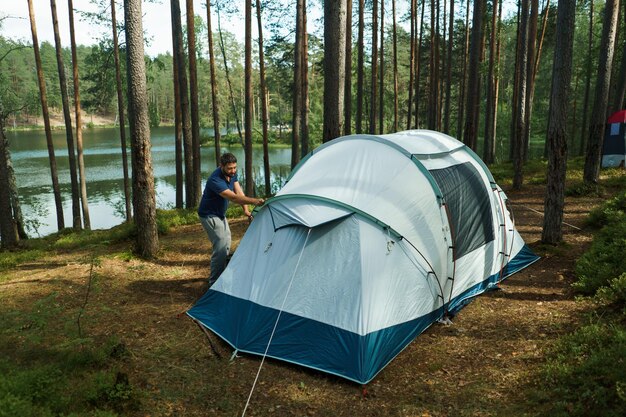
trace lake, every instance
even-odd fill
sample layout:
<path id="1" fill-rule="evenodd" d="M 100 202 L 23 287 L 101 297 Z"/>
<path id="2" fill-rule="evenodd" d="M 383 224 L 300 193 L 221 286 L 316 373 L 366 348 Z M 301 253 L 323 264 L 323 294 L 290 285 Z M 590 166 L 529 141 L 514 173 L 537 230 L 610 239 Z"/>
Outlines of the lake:
<path id="1" fill-rule="evenodd" d="M 22 209 L 29 235 L 35 237 L 57 232 L 56 217 L 45 131 L 7 131 Z M 83 130 L 83 139 L 85 170 L 90 217 L 92 229 L 106 229 L 124 222 L 123 174 L 119 132 L 118 128 L 95 128 Z M 175 151 L 173 127 L 151 128 L 152 154 L 155 183 L 157 207 L 167 209 L 175 207 Z M 71 187 L 65 130 L 59 129 L 52 132 L 66 226 L 71 224 Z M 291 148 L 270 147 L 271 181 L 274 188 L 281 186 L 290 171 Z M 203 186 L 207 177 L 217 165 L 215 161 L 214 147 L 208 146 L 201 149 Z M 262 148 L 258 146 L 253 149 L 253 167 L 255 184 L 264 185 Z M 223 146 L 222 152 L 230 151 L 238 157 L 239 173 L 241 178 L 245 159 L 241 145 Z M 130 166 L 130 151 L 128 155 Z"/>

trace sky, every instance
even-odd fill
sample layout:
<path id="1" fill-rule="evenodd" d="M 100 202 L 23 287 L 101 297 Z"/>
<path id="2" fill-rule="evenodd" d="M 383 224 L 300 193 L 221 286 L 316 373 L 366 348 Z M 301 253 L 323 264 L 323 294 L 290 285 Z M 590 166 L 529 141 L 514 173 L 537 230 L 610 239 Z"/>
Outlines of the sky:
<path id="1" fill-rule="evenodd" d="M 170 13 L 169 0 L 156 0 L 152 3 L 143 0 L 142 5 L 144 30 L 150 38 L 145 50 L 146 54 L 153 57 L 160 53 L 171 52 L 172 48 Z M 10 16 L 4 21 L 0 32 L 3 36 L 14 39 L 22 39 L 28 42 L 32 42 L 30 27 L 27 0 L 1 0 L 0 15 Z M 38 37 L 40 42 L 47 41 L 54 44 L 54 40 L 50 4 L 50 0 L 33 0 Z M 94 45 L 104 32 L 108 36 L 111 29 L 96 26 L 81 20 L 81 16 L 75 12 L 74 19 L 76 30 L 76 42 L 80 45 Z M 69 47 L 70 43 L 68 8 L 67 0 L 56 0 L 61 41 L 64 47 Z M 223 28 L 235 34 L 238 39 L 243 42 L 244 31 L 243 18 L 221 23 Z M 90 0 L 73 0 L 74 9 L 83 11 L 96 12 L 97 8 L 92 5 Z M 194 13 L 201 16 L 206 20 L 206 0 L 194 0 Z M 124 0 L 117 0 L 117 21 L 123 21 L 123 14 L 120 10 Z M 180 0 L 184 25 L 185 13 L 185 0 Z M 253 22 L 252 35 L 256 36 L 256 22 Z M 215 11 L 213 10 L 213 20 L 215 20 Z M 243 8 L 243 0 L 237 0 L 241 3 Z M 214 31 L 217 26 L 214 21 Z"/>

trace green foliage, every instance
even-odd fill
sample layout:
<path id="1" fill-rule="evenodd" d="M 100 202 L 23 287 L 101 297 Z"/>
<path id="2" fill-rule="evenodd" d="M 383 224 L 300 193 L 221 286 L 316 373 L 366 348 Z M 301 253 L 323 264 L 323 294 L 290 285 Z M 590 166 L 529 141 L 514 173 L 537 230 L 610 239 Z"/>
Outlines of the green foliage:
<path id="1" fill-rule="evenodd" d="M 167 234 L 171 228 L 184 225 L 194 224 L 198 222 L 198 219 L 196 211 L 192 209 L 177 209 L 165 210 L 157 209 L 157 229 L 159 234 Z"/>
<path id="2" fill-rule="evenodd" d="M 576 181 L 565 189 L 565 196 L 577 197 L 594 196 L 599 197 L 603 195 L 603 187 L 598 184 L 592 184 L 582 181 Z"/>
<path id="3" fill-rule="evenodd" d="M 53 293 L 33 303 L 31 307 L 20 311 L 7 311 L 0 308 L 0 417 L 33 416 L 89 416 L 112 417 L 137 407 L 141 394 L 130 382 L 121 369 L 128 354 L 126 346 L 114 337 L 103 340 L 76 337 L 75 310 L 62 306 L 57 294 Z"/>
<path id="4" fill-rule="evenodd" d="M 543 415 L 560 416 L 591 416 L 614 417 L 626 415 L 626 397 L 623 392 L 626 385 L 626 332 L 623 327 L 603 324 L 592 324 L 582 328 L 570 335 L 564 336 L 549 354 L 550 359 L 541 376 L 539 400 L 545 403 L 548 410 L 544 410 Z"/>
<path id="5" fill-rule="evenodd" d="M 107 230 L 89 230 L 75 231 L 69 228 L 65 229 L 45 238 L 50 243 L 53 248 L 67 250 L 92 246 L 108 245 L 112 243 L 124 241 L 134 237 L 136 232 L 134 224 L 124 223 Z"/>
<path id="6" fill-rule="evenodd" d="M 0 251 L 0 272 L 5 271 L 9 269 L 14 268 L 18 265 L 23 263 L 35 261 L 39 259 L 43 256 L 43 251 L 36 249 L 31 250 L 11 251 Z"/>
<path id="7" fill-rule="evenodd" d="M 573 284 L 576 291 L 585 295 L 592 295 L 596 293 L 598 289 L 609 284 L 612 279 L 618 277 L 626 268 L 626 222 L 622 221 L 602 228 L 594 239 L 591 248 L 578 261 L 576 265 L 576 272 L 578 276 L 578 281 Z"/>
<path id="8" fill-rule="evenodd" d="M 624 192 L 611 199 L 601 206 L 596 208 L 591 211 L 587 220 L 587 224 L 599 228 L 610 224 L 626 222 L 626 192 Z"/>

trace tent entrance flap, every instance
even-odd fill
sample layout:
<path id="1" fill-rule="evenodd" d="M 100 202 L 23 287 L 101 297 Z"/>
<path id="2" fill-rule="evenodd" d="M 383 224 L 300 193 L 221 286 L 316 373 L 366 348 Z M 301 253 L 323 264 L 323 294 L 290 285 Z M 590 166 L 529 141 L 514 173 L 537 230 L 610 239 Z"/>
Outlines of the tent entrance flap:
<path id="1" fill-rule="evenodd" d="M 275 230 L 288 226 L 297 225 L 313 228 L 321 225 L 353 214 L 353 211 L 344 208 L 325 201 L 309 199 L 303 198 L 294 198 L 272 201 L 268 207 L 271 215 Z"/>

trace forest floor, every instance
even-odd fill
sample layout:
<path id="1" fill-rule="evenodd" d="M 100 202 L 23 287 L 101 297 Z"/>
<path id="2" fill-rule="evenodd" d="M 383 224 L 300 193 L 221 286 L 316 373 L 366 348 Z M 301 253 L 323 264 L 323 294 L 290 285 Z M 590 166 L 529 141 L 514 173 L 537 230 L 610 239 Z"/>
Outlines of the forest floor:
<path id="1" fill-rule="evenodd" d="M 481 295 L 458 313 L 451 325 L 433 324 L 398 356 L 365 388 L 340 378 L 273 360 L 265 361 L 248 408 L 247 416 L 506 416 L 541 415 L 541 410 L 529 405 L 529 395 L 537 389 L 537 375 L 556 339 L 584 324 L 591 303 L 575 299 L 571 286 L 575 262 L 592 241 L 592 231 L 586 229 L 583 222 L 590 209 L 603 201 L 594 196 L 566 198 L 564 244 L 552 249 L 540 244 L 544 185 L 528 185 L 521 192 L 508 192 L 519 233 L 542 259 L 501 283 L 501 289 Z M 126 353 L 115 365 L 125 375 L 139 398 L 136 405 L 123 411 L 124 416 L 240 416 L 262 359 L 245 354 L 230 361 L 231 348 L 212 334 L 213 349 L 206 336 L 184 313 L 206 290 L 211 246 L 200 224 L 177 227 L 161 238 L 162 251 L 156 261 L 142 261 L 130 255 L 128 242 L 57 252 L 14 268 L 0 283 L 0 314 L 18 311 L 24 314 L 13 324 L 21 329 L 12 355 L 16 361 L 28 362 L 34 350 L 29 332 L 39 331 L 49 346 L 63 342 L 65 335 L 77 326 L 79 314 L 82 335 L 103 343 L 113 337 Z M 235 247 L 247 228 L 247 220 L 230 220 Z M 55 312 L 43 328 L 33 319 L 44 308 Z M 93 278 L 89 280 L 93 257 L 96 257 Z"/>

